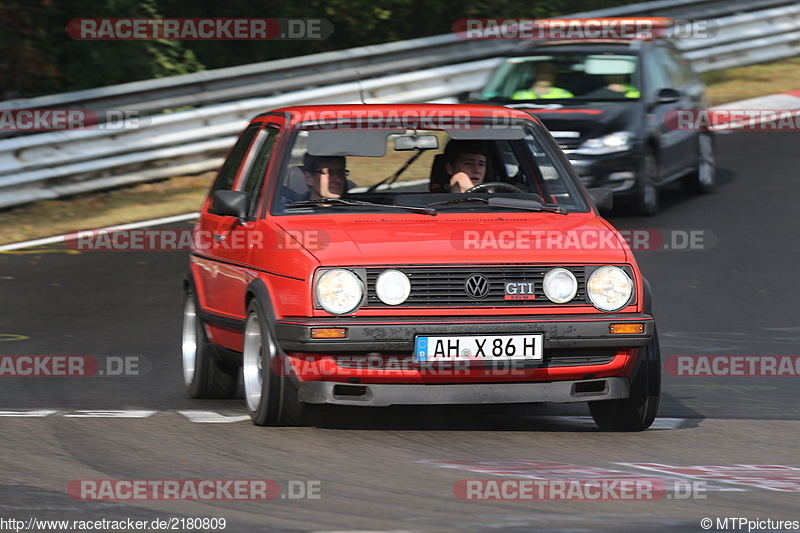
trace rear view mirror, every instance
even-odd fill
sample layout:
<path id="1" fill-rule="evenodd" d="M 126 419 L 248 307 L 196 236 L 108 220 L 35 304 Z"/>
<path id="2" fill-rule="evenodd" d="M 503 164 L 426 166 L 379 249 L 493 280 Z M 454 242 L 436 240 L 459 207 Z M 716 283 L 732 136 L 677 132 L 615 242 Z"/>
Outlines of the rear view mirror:
<path id="1" fill-rule="evenodd" d="M 658 92 L 657 97 L 657 103 L 660 104 L 673 103 L 679 101 L 681 97 L 681 93 L 677 90 L 672 88 L 663 88 Z"/>
<path id="2" fill-rule="evenodd" d="M 400 136 L 395 139 L 394 147 L 395 151 L 426 150 L 431 150 L 436 149 L 439 147 L 437 135 L 423 135 L 419 136 L 415 135 L 413 136 Z"/>
<path id="3" fill-rule="evenodd" d="M 219 216 L 232 216 L 244 221 L 247 215 L 248 201 L 247 194 L 241 191 L 219 190 L 213 193 L 212 198 L 212 204 L 208 213 Z"/>

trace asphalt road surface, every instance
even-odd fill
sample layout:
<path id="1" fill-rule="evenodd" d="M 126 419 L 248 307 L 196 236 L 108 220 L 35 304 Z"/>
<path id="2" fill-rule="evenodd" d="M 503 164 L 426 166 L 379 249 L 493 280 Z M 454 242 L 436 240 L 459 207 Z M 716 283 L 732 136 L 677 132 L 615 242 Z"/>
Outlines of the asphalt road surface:
<path id="1" fill-rule="evenodd" d="M 693 196 L 667 190 L 662 214 L 649 219 L 614 216 L 612 222 L 640 238 L 637 259 L 652 284 L 665 369 L 662 403 L 655 426 L 643 433 L 604 433 L 595 428 L 584 405 L 548 405 L 317 410 L 311 427 L 259 429 L 247 420 L 242 400 L 194 401 L 183 392 L 180 362 L 181 280 L 188 261 L 185 252 L 79 252 L 58 246 L 0 254 L 0 355 L 93 356 L 105 374 L 91 377 L 0 377 L 0 530 L 59 531 L 338 531 L 570 531 L 645 531 L 764 530 L 793 531 L 800 517 L 799 378 L 788 366 L 799 352 L 798 289 L 800 182 L 796 155 L 800 132 L 735 133 L 718 137 L 719 187 L 713 195 Z M 220 500 L 101 500 L 106 491 L 133 487 L 173 479 L 183 492 L 207 479 Z M 727 367 L 740 374 L 771 373 L 760 364 L 770 356 L 783 376 L 717 375 Z M 555 501 L 532 499 L 525 490 L 545 490 Z M 596 480 L 575 493 L 572 480 Z M 710 370 L 714 377 L 673 374 Z M 65 527 L 28 520 L 67 520 Z M 624 492 L 633 486 L 656 491 Z M 738 518 L 763 521 L 749 526 Z M 600 485 L 610 492 L 588 491 Z"/>

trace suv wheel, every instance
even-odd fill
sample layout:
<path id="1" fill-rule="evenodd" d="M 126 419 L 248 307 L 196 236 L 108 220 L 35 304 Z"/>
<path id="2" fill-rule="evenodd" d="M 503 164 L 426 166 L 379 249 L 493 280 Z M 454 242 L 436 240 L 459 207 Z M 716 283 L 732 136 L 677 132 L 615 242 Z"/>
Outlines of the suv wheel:
<path id="1" fill-rule="evenodd" d="M 711 134 L 707 133 L 703 133 L 698 136 L 698 157 L 696 170 L 684 178 L 684 185 L 689 191 L 697 193 L 707 193 L 712 191 L 715 185 L 715 163 L 713 141 Z"/>
<path id="2" fill-rule="evenodd" d="M 655 180 L 657 176 L 657 162 L 655 157 L 651 151 L 647 151 L 643 156 L 635 187 L 636 191 L 633 208 L 637 215 L 646 216 L 651 216 L 657 214 L 660 208 L 659 192 L 655 184 Z"/>
<path id="3" fill-rule="evenodd" d="M 237 389 L 238 368 L 234 365 L 213 358 L 211 352 L 212 348 L 208 340 L 202 321 L 197 315 L 198 306 L 193 293 L 187 292 L 184 303 L 184 308 L 182 342 L 182 355 L 184 382 L 191 398 L 211 398 L 220 399 L 233 397 Z"/>
<path id="4" fill-rule="evenodd" d="M 636 366 L 630 377 L 630 396 L 626 399 L 589 402 L 590 412 L 597 425 L 603 430 L 616 431 L 641 431 L 647 429 L 654 421 L 659 406 L 661 377 L 660 373 L 660 348 L 656 332 L 646 347 L 640 350 Z"/>
<path id="5" fill-rule="evenodd" d="M 296 388 L 288 377 L 288 366 L 283 372 L 279 367 L 288 362 L 276 343 L 261 306 L 256 299 L 252 299 L 248 309 L 243 348 L 243 377 L 244 393 L 248 412 L 254 424 L 262 426 L 275 425 L 301 425 L 305 416 L 305 404 L 298 401 Z"/>

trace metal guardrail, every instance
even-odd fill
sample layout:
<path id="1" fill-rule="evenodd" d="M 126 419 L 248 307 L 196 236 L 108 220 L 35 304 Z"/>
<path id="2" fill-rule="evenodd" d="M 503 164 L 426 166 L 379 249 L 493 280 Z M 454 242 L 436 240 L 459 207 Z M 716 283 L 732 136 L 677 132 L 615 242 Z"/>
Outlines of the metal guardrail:
<path id="1" fill-rule="evenodd" d="M 136 130 L 78 130 L 42 133 L 0 140 L 0 207 L 173 176 L 217 169 L 225 152 L 251 116 L 266 109 L 290 105 L 351 102 L 360 100 L 355 68 L 361 71 L 363 89 L 368 102 L 395 101 L 418 102 L 439 100 L 481 87 L 502 56 L 517 44 L 512 41 L 464 41 L 451 34 L 207 72 L 24 100 L 0 103 L 0 108 L 62 107 L 106 109 L 133 106 L 142 113 L 180 106 L 201 105 L 195 109 L 151 116 L 149 126 Z M 800 29 L 800 5 L 783 6 L 716 19 L 721 29 L 715 38 L 678 41 L 678 45 L 699 71 L 753 63 L 800 53 L 797 34 Z M 614 9 L 570 15 L 576 17 L 654 15 L 697 20 L 696 13 L 734 13 L 752 6 L 787 4 L 776 0 L 726 1 L 661 0 Z"/>

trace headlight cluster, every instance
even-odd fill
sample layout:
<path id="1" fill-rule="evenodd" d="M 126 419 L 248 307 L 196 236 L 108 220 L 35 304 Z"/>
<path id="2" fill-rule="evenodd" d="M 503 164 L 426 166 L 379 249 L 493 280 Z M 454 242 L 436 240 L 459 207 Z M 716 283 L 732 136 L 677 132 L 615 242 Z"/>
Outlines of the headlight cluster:
<path id="1" fill-rule="evenodd" d="M 315 286 L 315 293 L 316 299 L 320 306 L 329 313 L 338 315 L 347 314 L 353 311 L 361 305 L 364 297 L 364 284 L 357 274 L 350 270 L 344 269 L 334 269 L 325 272 L 318 277 Z M 377 278 L 375 286 L 375 292 L 378 298 L 387 305 L 400 305 L 410 296 L 411 286 L 409 279 L 406 274 L 398 270 L 390 269 L 381 273 Z"/>
<path id="2" fill-rule="evenodd" d="M 314 289 L 316 300 L 323 309 L 331 314 L 342 315 L 350 313 L 357 309 L 364 301 L 365 289 L 362 279 L 353 271 L 341 268 L 324 271 L 316 280 Z M 625 307 L 631 301 L 634 286 L 631 277 L 621 268 L 614 266 L 604 266 L 592 271 L 586 282 L 586 293 L 590 301 L 597 309 L 607 312 L 615 312 Z M 408 299 L 411 291 L 411 284 L 407 275 L 400 270 L 388 269 L 378 275 L 375 284 L 375 295 L 386 305 L 400 305 Z M 547 299 L 556 304 L 564 304 L 573 300 L 578 292 L 578 282 L 574 274 L 568 269 L 559 267 L 550 270 L 545 274 L 542 283 L 542 289 Z"/>
<path id="3" fill-rule="evenodd" d="M 589 277 L 586 284 L 586 291 L 592 305 L 603 311 L 609 312 L 618 311 L 628 304 L 633 293 L 633 282 L 626 272 L 617 266 L 604 266 L 592 272 Z M 578 283 L 572 272 L 564 268 L 555 268 L 548 271 L 543 278 L 543 290 L 546 297 L 554 303 L 560 304 L 567 303 L 573 300 L 577 293 Z"/>
<path id="4" fill-rule="evenodd" d="M 579 148 L 575 150 L 575 153 L 586 155 L 601 155 L 631 150 L 634 137 L 633 133 L 628 131 L 620 131 L 597 138 L 589 139 L 582 143 Z"/>

